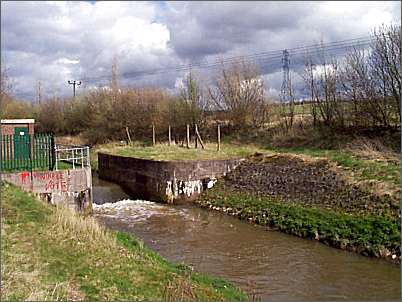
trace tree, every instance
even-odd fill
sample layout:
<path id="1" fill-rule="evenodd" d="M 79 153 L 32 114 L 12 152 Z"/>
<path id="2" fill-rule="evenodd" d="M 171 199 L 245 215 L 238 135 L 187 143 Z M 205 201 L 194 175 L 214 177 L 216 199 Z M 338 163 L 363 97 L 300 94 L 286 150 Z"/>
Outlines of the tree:
<path id="1" fill-rule="evenodd" d="M 185 81 L 184 87 L 181 88 L 180 95 L 180 103 L 181 107 L 182 115 L 185 120 L 185 122 L 189 124 L 193 127 L 197 124 L 202 124 L 204 115 L 205 107 L 206 103 L 204 101 L 202 90 L 194 75 L 190 72 L 186 78 Z"/>
<path id="2" fill-rule="evenodd" d="M 209 88 L 209 95 L 213 103 L 217 109 L 227 112 L 230 122 L 237 128 L 249 125 L 257 126 L 263 122 L 265 114 L 264 87 L 263 81 L 259 78 L 259 74 L 256 67 L 252 64 L 243 61 L 233 64 L 227 68 L 222 63 L 222 69 L 221 74 L 217 79 L 214 87 Z"/>
<path id="3" fill-rule="evenodd" d="M 393 25 L 388 26 L 383 26 L 373 31 L 375 39 L 371 48 L 371 52 L 369 64 L 371 71 L 371 76 L 377 88 L 377 93 L 381 95 L 385 103 L 383 107 L 383 119 L 387 120 L 388 99 L 392 99 L 392 107 L 390 108 L 398 118 L 398 125 L 401 121 L 400 105 L 401 89 L 401 26 Z"/>
<path id="4" fill-rule="evenodd" d="M 10 96 L 11 90 L 11 85 L 10 80 L 7 74 L 7 70 L 5 66 L 2 63 L 0 74 L 0 106 L 2 110 L 1 114 L 3 115 L 3 111 L 7 103 L 11 102 L 11 94 Z"/>

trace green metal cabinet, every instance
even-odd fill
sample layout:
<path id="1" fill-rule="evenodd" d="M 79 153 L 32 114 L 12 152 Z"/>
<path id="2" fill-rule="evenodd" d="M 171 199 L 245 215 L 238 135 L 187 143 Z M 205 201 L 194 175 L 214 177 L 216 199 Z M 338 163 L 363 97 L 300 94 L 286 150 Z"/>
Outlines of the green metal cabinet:
<path id="1" fill-rule="evenodd" d="M 29 134 L 28 129 L 27 127 L 15 127 L 14 130 L 13 142 L 14 148 L 14 159 L 29 159 L 29 153 L 30 141 L 29 143 L 30 138 Z"/>

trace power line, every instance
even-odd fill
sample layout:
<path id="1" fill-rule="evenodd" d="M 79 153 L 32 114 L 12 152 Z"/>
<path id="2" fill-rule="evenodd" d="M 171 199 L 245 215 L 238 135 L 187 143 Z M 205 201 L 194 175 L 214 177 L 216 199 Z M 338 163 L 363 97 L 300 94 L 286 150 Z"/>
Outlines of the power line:
<path id="1" fill-rule="evenodd" d="M 219 60 L 211 63 L 209 62 L 202 63 L 196 62 L 161 68 L 149 69 L 123 73 L 120 75 L 125 78 L 133 78 L 164 73 L 184 71 L 187 71 L 193 68 L 212 68 L 226 64 L 235 62 L 240 60 L 245 62 L 254 61 L 260 61 L 270 62 L 268 61 L 281 58 L 283 50 L 276 50 L 272 51 L 256 53 L 248 55 L 231 57 Z M 325 43 L 318 43 L 305 46 L 301 46 L 287 49 L 289 55 L 293 57 L 308 53 L 310 55 L 318 52 L 340 50 L 345 50 L 351 47 L 362 47 L 367 46 L 372 42 L 374 38 L 370 36 L 363 37 Z M 85 79 L 89 81 L 106 80 L 112 78 L 108 75 L 95 77 L 88 77 Z"/>

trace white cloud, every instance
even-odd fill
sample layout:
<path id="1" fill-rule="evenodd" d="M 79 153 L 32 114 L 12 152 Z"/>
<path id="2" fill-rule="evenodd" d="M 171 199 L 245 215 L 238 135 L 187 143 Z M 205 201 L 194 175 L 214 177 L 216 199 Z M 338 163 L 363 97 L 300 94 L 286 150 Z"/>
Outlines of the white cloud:
<path id="1" fill-rule="evenodd" d="M 77 60 L 71 60 L 67 58 L 61 58 L 59 59 L 58 59 L 54 62 L 57 64 L 77 64 L 81 61 Z"/>

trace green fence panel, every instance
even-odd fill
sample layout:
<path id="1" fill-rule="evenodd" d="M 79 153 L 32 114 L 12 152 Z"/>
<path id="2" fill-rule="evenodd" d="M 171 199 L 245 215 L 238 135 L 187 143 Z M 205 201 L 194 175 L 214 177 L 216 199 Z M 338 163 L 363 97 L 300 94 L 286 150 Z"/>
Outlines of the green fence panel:
<path id="1" fill-rule="evenodd" d="M 52 134 L 46 134 L 40 133 L 33 135 L 25 134 L 27 133 L 21 134 L 22 130 L 13 135 L 0 135 L 0 167 L 1 171 L 35 170 L 39 169 L 44 170 L 52 170 L 55 162 L 54 137 Z"/>

